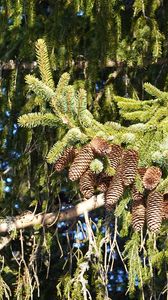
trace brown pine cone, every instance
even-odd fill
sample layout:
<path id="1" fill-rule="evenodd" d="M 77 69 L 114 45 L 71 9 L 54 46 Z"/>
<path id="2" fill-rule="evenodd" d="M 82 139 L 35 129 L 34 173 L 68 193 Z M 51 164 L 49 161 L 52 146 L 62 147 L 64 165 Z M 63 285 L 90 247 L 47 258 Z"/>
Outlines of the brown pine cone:
<path id="1" fill-rule="evenodd" d="M 121 196 L 123 195 L 124 190 L 122 181 L 122 177 L 121 168 L 119 167 L 111 182 L 110 183 L 109 187 L 106 193 L 105 200 L 105 207 L 107 211 L 109 211 L 113 209 Z"/>
<path id="2" fill-rule="evenodd" d="M 117 169 L 120 163 L 122 156 L 122 151 L 123 151 L 121 146 L 113 144 L 112 146 L 111 144 L 111 149 L 109 153 L 108 152 L 107 157 L 109 158 L 110 164 L 110 168 L 111 166 L 114 170 L 118 170 Z"/>
<path id="3" fill-rule="evenodd" d="M 137 231 L 141 231 L 142 227 L 143 228 L 145 221 L 145 210 L 144 199 L 142 196 L 141 199 L 140 198 L 135 201 L 133 201 L 132 208 L 132 225 L 134 230 Z"/>
<path id="4" fill-rule="evenodd" d="M 83 173 L 87 170 L 90 164 L 94 157 L 93 152 L 91 148 L 90 144 L 87 144 L 80 150 L 78 154 L 75 158 L 69 170 L 69 179 L 73 181 L 74 181 L 81 177 Z"/>
<path id="5" fill-rule="evenodd" d="M 97 190 L 101 192 L 106 192 L 112 179 L 112 177 L 108 176 L 103 172 L 99 174 L 97 178 Z"/>
<path id="6" fill-rule="evenodd" d="M 94 175 L 94 174 L 89 168 L 80 178 L 80 183 L 79 181 L 80 189 L 80 190 L 84 197 L 88 199 L 92 197 L 94 194 L 95 179 L 96 175 Z"/>
<path id="7" fill-rule="evenodd" d="M 67 164 L 72 162 L 74 160 L 75 156 L 75 149 L 72 145 L 71 147 L 66 148 L 63 152 L 62 156 L 57 160 L 54 166 L 54 167 L 57 172 L 61 172 L 67 165 Z"/>
<path id="8" fill-rule="evenodd" d="M 160 168 L 152 166 L 153 167 L 149 167 L 145 173 L 145 175 L 143 177 L 143 184 L 145 188 L 149 190 L 153 190 L 158 184 L 160 181 L 162 174 L 161 170 L 160 169 Z"/>
<path id="9" fill-rule="evenodd" d="M 147 225 L 150 231 L 155 232 L 157 232 L 160 228 L 162 220 L 163 199 L 163 195 L 160 193 L 154 190 L 149 193 L 147 200 L 147 207 L 146 211 L 147 221 Z"/>
<path id="10" fill-rule="evenodd" d="M 97 154 L 101 156 L 103 156 L 109 153 L 110 152 L 110 148 L 111 148 L 107 141 L 99 137 L 95 137 L 95 139 L 94 137 L 90 143 L 92 150 L 95 154 Z"/>
<path id="11" fill-rule="evenodd" d="M 126 150 L 123 152 L 122 161 L 122 178 L 124 186 L 127 186 L 133 183 L 134 180 L 137 172 L 138 160 L 138 153 L 134 150 Z"/>

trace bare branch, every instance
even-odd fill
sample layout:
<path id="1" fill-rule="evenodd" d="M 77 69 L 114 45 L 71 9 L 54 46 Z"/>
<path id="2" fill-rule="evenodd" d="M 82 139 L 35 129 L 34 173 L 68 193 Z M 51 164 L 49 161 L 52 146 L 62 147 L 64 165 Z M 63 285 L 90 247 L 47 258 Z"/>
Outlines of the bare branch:
<path id="1" fill-rule="evenodd" d="M 37 62 L 35 61 L 31 62 L 20 62 L 12 59 L 6 62 L 2 61 L 0 61 L 0 68 L 2 68 L 4 70 L 13 70 L 17 67 L 19 67 L 21 69 L 23 69 L 32 70 L 37 68 Z M 100 67 L 107 68 L 118 67 L 116 68 L 121 67 L 125 65 L 125 62 L 123 61 L 118 61 L 108 60 L 103 66 L 101 62 L 99 62 Z M 162 59 L 158 59 L 157 62 L 153 63 L 153 65 L 163 65 L 167 64 L 168 61 L 167 58 L 160 58 Z M 71 66 L 76 65 L 77 65 L 78 68 L 81 68 L 81 63 L 82 62 L 78 61 L 77 62 L 73 60 L 70 62 Z M 144 68 L 144 66 L 151 65 L 152 62 L 149 59 L 149 61 L 145 63 L 142 67 Z M 88 60 L 87 62 L 86 59 L 84 64 L 82 64 L 82 68 L 87 67 L 88 65 Z"/>
<path id="2" fill-rule="evenodd" d="M 66 210 L 59 213 L 58 212 L 54 213 L 42 213 L 35 215 L 34 214 L 29 212 L 25 214 L 23 215 L 25 216 L 17 216 L 13 218 L 8 217 L 8 218 L 0 220 L 0 233 L 2 233 L 9 232 L 13 230 L 23 229 L 28 227 L 32 227 L 36 225 L 50 225 L 54 223 L 56 222 L 54 221 L 65 221 L 73 219 L 79 216 L 85 212 L 88 212 L 100 207 L 104 205 L 104 194 L 99 194 L 98 196 L 94 196 L 88 200 L 86 200 L 76 205 L 76 206 Z"/>
<path id="3" fill-rule="evenodd" d="M 13 70 L 17 67 L 20 67 L 18 68 L 23 69 L 32 70 L 37 68 L 37 63 L 36 61 L 30 62 L 32 63 L 26 62 L 21 62 L 17 61 L 10 59 L 12 60 L 10 60 L 6 62 L 1 61 L 0 64 L 2 69 L 5 70 Z M 117 67 L 124 64 L 123 62 L 117 62 L 110 60 L 106 62 L 106 64 L 102 67 Z M 88 66 L 88 62 L 86 60 L 84 64 L 82 64 L 82 68 L 86 67 Z M 71 66 L 75 65 L 76 63 L 73 59 L 70 64 L 71 64 Z M 81 68 L 80 62 L 78 60 L 77 65 L 78 66 L 76 67 Z M 99 65 L 102 66 L 101 62 L 99 62 Z"/>
<path id="4" fill-rule="evenodd" d="M 37 68 L 37 63 L 38 62 L 34 61 L 30 63 L 26 62 L 17 62 L 11 59 L 12 60 L 10 60 L 7 62 L 1 62 L 1 68 L 4 70 L 13 70 L 17 67 L 19 67 L 21 69 L 25 69 L 32 70 L 36 68 Z"/>

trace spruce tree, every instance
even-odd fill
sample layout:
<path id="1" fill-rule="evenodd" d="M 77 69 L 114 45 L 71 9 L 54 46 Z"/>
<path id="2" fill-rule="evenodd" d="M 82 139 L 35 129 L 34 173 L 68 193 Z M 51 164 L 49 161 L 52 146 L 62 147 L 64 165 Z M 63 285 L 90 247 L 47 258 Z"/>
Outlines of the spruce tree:
<path id="1" fill-rule="evenodd" d="M 166 43 L 167 21 L 167 5 L 166 1 L 90 1 L 1 1 L 0 14 L 2 20 L 0 48 L 1 58 L 1 177 L 0 183 L 1 205 L 1 271 L 0 299 L 49 299 L 48 294 L 54 290 L 51 299 L 99 299 L 118 297 L 117 290 L 125 294 L 128 289 L 129 296 L 143 299 L 164 297 L 167 292 L 167 201 L 168 175 L 167 171 L 168 157 L 167 134 L 167 50 Z M 103 208 L 88 215 L 88 211 L 104 204 Z M 122 283 L 118 278 L 118 271 L 122 271 Z M 85 216 L 77 218 L 82 212 Z"/>

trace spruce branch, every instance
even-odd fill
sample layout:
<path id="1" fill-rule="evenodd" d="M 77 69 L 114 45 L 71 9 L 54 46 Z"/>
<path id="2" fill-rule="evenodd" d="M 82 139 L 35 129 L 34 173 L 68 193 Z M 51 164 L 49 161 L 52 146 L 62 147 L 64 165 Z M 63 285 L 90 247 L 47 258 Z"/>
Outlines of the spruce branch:
<path id="1" fill-rule="evenodd" d="M 45 41 L 42 39 L 38 39 L 38 40 L 36 43 L 36 53 L 38 65 L 40 72 L 42 80 L 42 82 L 52 89 L 53 91 L 55 87 L 54 84 L 53 77 L 51 71 L 49 59 L 48 55 L 47 48 Z"/>
<path id="2" fill-rule="evenodd" d="M 64 102 L 66 102 L 64 107 L 66 107 L 66 111 L 65 112 L 71 117 L 73 117 L 76 113 L 77 102 L 77 98 L 76 96 L 74 87 L 71 85 L 69 85 L 65 87 L 64 92 L 65 98 Z"/>
<path id="3" fill-rule="evenodd" d="M 167 116 L 167 107 L 161 107 L 157 109 L 153 117 L 152 116 L 148 122 L 147 121 L 147 126 L 152 125 L 160 124 L 161 126 L 160 121 L 164 120 L 163 121 L 163 124 L 161 125 L 164 125 L 164 121 Z"/>
<path id="4" fill-rule="evenodd" d="M 87 95 L 85 90 L 83 89 L 79 89 L 77 96 L 78 102 L 78 114 L 80 117 L 80 113 L 81 113 L 87 109 Z"/>
<path id="5" fill-rule="evenodd" d="M 58 110 L 63 113 L 64 113 L 64 110 L 61 109 L 63 104 L 62 101 L 64 99 L 62 99 L 64 95 L 64 91 L 65 89 L 68 85 L 70 78 L 70 77 L 69 73 L 65 72 L 67 73 L 63 73 L 58 82 L 54 96 L 51 99 L 50 104 L 55 113 L 59 112 L 58 111 Z M 65 101 L 64 102 L 65 104 Z"/>
<path id="6" fill-rule="evenodd" d="M 158 100 L 160 99 L 145 100 L 142 101 L 136 100 L 131 99 L 134 101 L 117 101 L 117 103 L 118 107 L 126 111 L 133 111 L 141 109 L 146 109 L 144 110 L 151 108 L 149 107 L 155 105 L 153 104 L 158 104 L 162 101 Z"/>
<path id="7" fill-rule="evenodd" d="M 64 73 L 59 82 L 57 87 L 56 92 L 55 92 L 43 82 L 31 75 L 27 75 L 25 78 L 29 88 L 29 90 L 33 91 L 37 96 L 41 97 L 44 101 L 48 101 L 57 117 L 58 117 L 63 124 L 67 124 L 71 129 L 75 125 L 73 119 L 68 117 L 68 115 L 65 115 L 63 111 L 61 113 L 61 106 L 63 102 L 62 95 L 64 91 L 64 83 L 66 87 L 67 82 L 68 84 L 69 77 L 69 73 Z M 61 104 L 59 106 L 59 100 Z"/>
<path id="8" fill-rule="evenodd" d="M 140 236 L 136 231 L 132 236 L 132 238 L 126 243 L 125 248 L 123 254 L 125 260 L 128 260 L 128 268 L 129 266 L 128 273 L 129 285 L 128 290 L 130 294 L 134 294 L 135 290 L 135 281 L 138 280 L 138 284 L 140 288 L 143 288 L 143 282 L 142 273 L 142 269 L 143 269 L 139 253 L 140 240 Z"/>
<path id="9" fill-rule="evenodd" d="M 28 83 L 29 90 L 34 92 L 37 95 L 41 97 L 45 101 L 50 101 L 55 95 L 54 91 L 44 83 L 38 79 L 31 75 L 27 75 L 25 78 L 27 85 Z"/>
<path id="10" fill-rule="evenodd" d="M 151 95 L 156 97 L 157 98 L 163 99 L 164 100 L 168 100 L 168 93 L 166 92 L 164 92 L 160 90 L 151 84 L 146 82 L 145 84 L 144 82 L 144 88 L 148 94 L 149 93 Z"/>
<path id="11" fill-rule="evenodd" d="M 145 123 L 150 120 L 150 119 L 153 115 L 153 113 L 154 113 L 152 109 L 148 109 L 147 111 L 142 110 L 131 112 L 122 112 L 121 114 L 124 119 L 131 121 L 141 121 L 139 122 Z"/>
<path id="12" fill-rule="evenodd" d="M 119 108 L 123 110 L 128 112 L 129 111 L 134 111 L 140 109 L 142 109 L 143 105 L 143 102 L 137 101 L 131 102 L 133 101 L 128 102 L 130 101 L 125 102 L 127 101 L 118 101 L 117 105 L 118 105 Z"/>
<path id="13" fill-rule="evenodd" d="M 149 128 L 154 125 L 154 126 L 167 128 L 166 123 L 165 125 L 164 120 L 166 120 L 167 116 L 167 106 L 168 94 L 167 92 L 163 92 L 158 89 L 154 86 L 149 83 L 145 83 L 144 86 L 145 90 L 151 95 L 157 97 L 156 99 L 139 101 L 138 100 L 130 99 L 118 96 L 114 96 L 114 102 L 116 102 L 119 109 L 120 109 L 120 113 L 123 118 L 127 120 L 136 122 L 139 121 L 145 123 L 146 123 L 146 128 Z"/>
<path id="14" fill-rule="evenodd" d="M 136 100 L 131 98 L 127 98 L 119 96 L 114 95 L 113 100 L 113 101 L 118 103 L 120 102 L 131 103 L 135 103 L 139 101 Z"/>
<path id="15" fill-rule="evenodd" d="M 59 122 L 59 120 L 56 115 L 55 115 L 51 113 L 47 113 L 45 114 L 41 113 L 37 112 L 39 113 L 31 113 L 25 114 L 23 115 L 18 118 L 18 124 L 22 127 L 32 128 L 40 125 L 43 126 L 57 127 Z"/>
<path id="16" fill-rule="evenodd" d="M 80 124 L 83 128 L 85 130 L 86 128 L 91 129 L 92 133 L 94 132 L 94 136 L 96 131 L 97 132 L 100 131 L 106 135 L 107 133 L 108 135 L 108 132 L 104 126 L 104 125 L 95 120 L 92 114 L 89 110 L 85 109 L 86 110 L 82 110 L 79 115 L 79 120 Z"/>
<path id="17" fill-rule="evenodd" d="M 91 127 L 94 119 L 92 114 L 87 110 L 83 110 L 85 111 L 80 112 L 79 117 L 79 121 L 81 126 L 85 128 L 86 126 L 86 128 Z"/>
<path id="18" fill-rule="evenodd" d="M 73 128 L 68 131 L 61 141 L 56 142 L 50 150 L 47 156 L 47 159 L 48 163 L 54 163 L 62 154 L 65 149 L 66 148 L 73 145 L 78 142 L 80 141 L 82 142 L 86 142 L 88 139 L 86 135 L 81 132 L 79 128 L 75 127 L 77 128 Z"/>

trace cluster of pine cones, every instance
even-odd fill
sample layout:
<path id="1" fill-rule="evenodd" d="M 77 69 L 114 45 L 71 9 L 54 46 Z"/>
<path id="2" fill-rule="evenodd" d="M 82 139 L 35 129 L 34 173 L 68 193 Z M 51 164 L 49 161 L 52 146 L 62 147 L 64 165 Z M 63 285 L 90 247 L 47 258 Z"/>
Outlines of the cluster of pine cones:
<path id="1" fill-rule="evenodd" d="M 92 141 L 79 150 L 79 151 L 73 147 L 66 148 L 60 158 L 55 162 L 55 171 L 60 172 L 70 163 L 69 174 L 69 178 L 72 182 L 79 179 L 80 190 L 86 200 L 93 196 L 97 192 L 105 192 L 105 206 L 107 211 L 112 211 L 120 198 L 123 194 L 126 187 L 130 187 L 132 194 L 132 225 L 135 231 L 140 231 L 143 227 L 146 221 L 148 229 L 153 232 L 157 232 L 161 225 L 162 219 L 167 218 L 168 201 L 163 201 L 163 195 L 155 190 L 161 179 L 162 173 L 160 168 L 154 166 L 147 168 L 138 168 L 138 154 L 135 150 L 129 149 L 125 149 L 118 145 L 110 144 L 102 138 L 95 137 Z M 90 168 L 91 163 L 95 157 L 103 158 L 107 159 L 111 169 L 114 171 L 114 175 L 110 176 L 106 170 L 102 170 L 99 174 L 93 172 Z M 138 176 L 142 184 L 142 189 L 140 193 L 137 188 L 135 182 L 135 177 Z"/>

